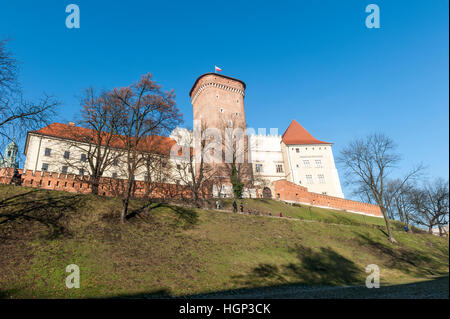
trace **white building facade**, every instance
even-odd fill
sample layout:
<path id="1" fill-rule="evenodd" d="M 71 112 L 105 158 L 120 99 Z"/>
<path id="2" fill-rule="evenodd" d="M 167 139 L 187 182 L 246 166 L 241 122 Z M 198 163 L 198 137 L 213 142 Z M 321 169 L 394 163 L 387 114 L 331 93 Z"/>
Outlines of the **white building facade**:
<path id="1" fill-rule="evenodd" d="M 276 180 L 285 179 L 288 181 L 307 188 L 311 192 L 344 198 L 338 173 L 335 164 L 332 148 L 332 143 L 323 142 L 316 139 L 294 120 L 283 135 L 249 135 L 249 150 L 250 156 L 253 166 L 253 172 L 256 184 L 261 183 L 265 186 Z"/>

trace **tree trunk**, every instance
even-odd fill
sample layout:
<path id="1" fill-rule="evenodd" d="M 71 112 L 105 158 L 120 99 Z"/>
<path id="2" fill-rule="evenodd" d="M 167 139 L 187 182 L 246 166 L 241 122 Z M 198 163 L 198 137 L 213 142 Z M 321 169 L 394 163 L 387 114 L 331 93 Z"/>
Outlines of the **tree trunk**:
<path id="1" fill-rule="evenodd" d="M 389 218 L 387 216 L 385 208 L 382 208 L 380 207 L 383 214 L 384 220 L 385 218 L 386 227 L 388 234 L 388 240 L 393 243 L 397 243 L 397 241 L 393 238 L 390 226 Z"/>
<path id="2" fill-rule="evenodd" d="M 132 188 L 133 182 L 134 181 L 128 181 L 128 183 L 126 191 L 124 195 L 125 195 L 123 202 L 123 207 L 121 217 L 121 223 L 125 223 L 125 219 L 127 215 L 128 211 L 129 202 Z"/>
<path id="3" fill-rule="evenodd" d="M 99 180 L 95 178 L 93 178 L 92 183 L 92 194 L 97 195 L 98 195 L 99 191 Z"/>

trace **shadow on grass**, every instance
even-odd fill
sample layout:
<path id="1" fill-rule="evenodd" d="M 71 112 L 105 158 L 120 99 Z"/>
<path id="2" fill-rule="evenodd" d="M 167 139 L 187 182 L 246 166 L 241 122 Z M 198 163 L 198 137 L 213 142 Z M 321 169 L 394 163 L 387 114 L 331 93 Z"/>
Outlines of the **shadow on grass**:
<path id="1" fill-rule="evenodd" d="M 175 228 L 177 227 L 188 228 L 192 227 L 198 223 L 198 214 L 195 209 L 169 204 L 162 202 L 154 203 L 150 202 L 146 202 L 141 206 L 133 210 L 127 215 L 126 219 L 130 221 L 140 216 L 142 220 L 147 220 L 149 223 L 152 216 L 152 212 L 158 209 L 165 209 L 173 213 L 174 213 L 175 218 L 173 218 L 171 226 Z"/>
<path id="2" fill-rule="evenodd" d="M 64 235 L 70 235 L 65 223 L 65 217 L 72 212 L 75 212 L 84 205 L 83 195 L 75 194 L 69 194 L 38 189 L 34 189 L 29 191 L 14 195 L 5 197 L 0 199 L 0 234 L 5 240 L 9 234 L 20 228 L 25 232 L 32 228 L 35 223 L 46 226 L 48 232 L 46 237 L 49 239 L 54 239 Z"/>
<path id="3" fill-rule="evenodd" d="M 257 286 L 262 286 L 275 283 L 280 284 L 294 281 L 306 285 L 343 285 L 360 284 L 363 279 L 364 271 L 360 269 L 350 260 L 341 255 L 330 248 L 321 248 L 317 251 L 301 246 L 297 246 L 290 251 L 295 254 L 298 260 L 298 263 L 291 263 L 280 266 L 269 264 L 261 264 L 247 274 L 233 277 L 238 284 L 254 287 Z"/>
<path id="4" fill-rule="evenodd" d="M 449 254 L 448 250 L 439 250 L 442 256 L 437 256 L 437 258 L 433 258 L 417 249 L 406 248 L 399 245 L 391 246 L 381 242 L 376 241 L 364 234 L 359 233 L 355 233 L 361 246 L 362 247 L 366 247 L 370 253 L 375 255 L 386 263 L 388 267 L 400 270 L 403 272 L 419 277 L 441 275 L 447 274 L 448 272 L 436 270 L 448 265 L 445 260 L 448 262 Z M 379 230 L 385 234 L 386 234 L 383 230 Z"/>

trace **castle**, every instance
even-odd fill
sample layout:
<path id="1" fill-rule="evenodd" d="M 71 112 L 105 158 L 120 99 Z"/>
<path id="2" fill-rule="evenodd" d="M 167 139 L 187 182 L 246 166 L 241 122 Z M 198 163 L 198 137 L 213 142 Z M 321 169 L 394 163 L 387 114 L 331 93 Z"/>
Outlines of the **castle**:
<path id="1" fill-rule="evenodd" d="M 190 92 L 194 122 L 201 123 L 204 128 L 228 128 L 244 130 L 243 148 L 239 151 L 243 157 L 241 178 L 252 183 L 247 183 L 243 193 L 243 197 L 263 197 L 310 204 L 318 206 L 331 207 L 372 215 L 381 215 L 377 206 L 344 199 L 332 151 L 332 143 L 321 141 L 315 138 L 294 119 L 282 135 L 247 134 L 244 102 L 246 85 L 243 81 L 217 73 L 206 73 L 197 78 Z M 52 185 L 52 178 L 73 175 L 84 176 L 89 174 L 89 168 L 86 162 L 87 145 L 79 137 L 89 133 L 85 128 L 77 127 L 72 123 L 66 124 L 54 123 L 39 130 L 28 132 L 25 147 L 26 158 L 23 172 L 27 176 L 50 176 L 49 181 L 39 185 L 45 187 Z M 146 152 L 156 152 L 167 159 L 168 167 L 165 174 L 153 179 L 160 183 L 181 184 L 176 178 L 173 170 L 180 167 L 176 160 L 170 157 L 170 150 L 177 144 L 189 143 L 192 148 L 193 141 L 185 138 L 193 132 L 178 127 L 169 137 L 157 137 L 160 142 L 157 150 L 150 148 L 141 151 Z M 124 179 L 124 170 L 121 161 L 117 161 L 104 172 L 104 179 Z M 219 188 L 215 184 L 212 190 L 212 196 L 221 197 L 231 197 L 233 193 L 229 182 Z M 149 173 L 140 168 L 136 173 L 135 179 L 138 183 L 147 179 Z M 29 177 L 32 186 L 38 179 Z M 58 188 L 68 184 L 58 182 Z M 215 165 L 220 168 L 224 165 L 219 163 Z"/>

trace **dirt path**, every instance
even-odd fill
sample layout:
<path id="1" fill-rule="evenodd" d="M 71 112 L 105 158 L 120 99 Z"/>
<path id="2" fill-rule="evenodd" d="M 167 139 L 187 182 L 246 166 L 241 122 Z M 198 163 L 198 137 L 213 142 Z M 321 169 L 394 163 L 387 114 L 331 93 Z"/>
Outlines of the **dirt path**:
<path id="1" fill-rule="evenodd" d="M 364 286 L 334 287 L 310 287 L 295 285 L 282 287 L 251 289 L 242 290 L 193 296 L 193 298 L 251 298 L 298 299 L 379 299 L 449 299 L 449 277 L 446 276 L 431 280 L 413 283 L 397 285 L 383 286 L 377 289 L 375 288 L 369 289 Z"/>

